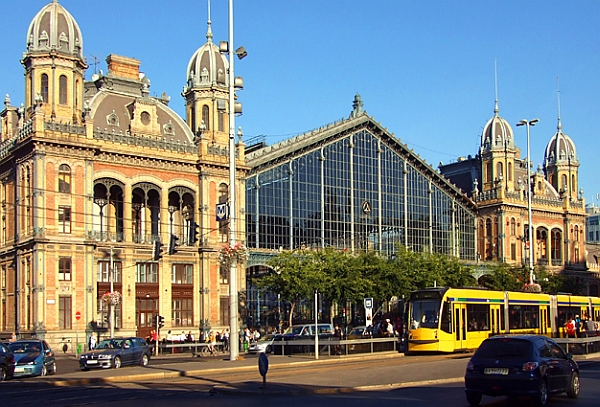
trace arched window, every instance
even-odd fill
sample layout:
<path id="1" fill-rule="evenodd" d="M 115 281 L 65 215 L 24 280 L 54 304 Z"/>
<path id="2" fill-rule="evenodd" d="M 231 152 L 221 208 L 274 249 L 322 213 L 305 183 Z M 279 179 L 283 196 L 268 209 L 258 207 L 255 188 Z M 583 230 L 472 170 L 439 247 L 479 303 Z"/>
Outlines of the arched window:
<path id="1" fill-rule="evenodd" d="M 206 130 L 210 130 L 210 126 L 209 107 L 206 105 L 204 105 L 202 109 L 202 119 L 206 128 Z"/>
<path id="2" fill-rule="evenodd" d="M 224 112 L 220 111 L 219 110 L 218 117 L 218 131 L 223 132 L 224 130 Z"/>
<path id="3" fill-rule="evenodd" d="M 67 78 L 65 75 L 61 75 L 59 79 L 59 104 L 63 104 L 63 105 L 67 104 Z"/>
<path id="4" fill-rule="evenodd" d="M 41 77 L 41 88 L 40 90 L 43 102 L 48 104 L 49 92 L 49 88 L 48 75 L 46 74 L 42 74 Z"/>
<path id="5" fill-rule="evenodd" d="M 497 177 L 498 179 L 502 179 L 504 178 L 503 173 L 503 166 L 502 162 L 498 162 L 497 165 Z"/>
<path id="6" fill-rule="evenodd" d="M 71 170 L 69 166 L 65 164 L 61 164 L 59 168 L 58 183 L 58 191 L 62 193 L 71 193 Z"/>
<path id="7" fill-rule="evenodd" d="M 561 190 L 566 191 L 567 191 L 567 177 L 564 173 L 562 176 Z"/>
<path id="8" fill-rule="evenodd" d="M 562 235 L 561 231 L 557 229 L 553 229 L 551 233 L 551 255 L 552 265 L 560 265 L 562 261 Z"/>
<path id="9" fill-rule="evenodd" d="M 486 182 L 491 182 L 493 179 L 493 167 L 491 162 L 488 162 L 486 166 Z"/>
<path id="10" fill-rule="evenodd" d="M 509 162 L 507 166 L 507 177 L 508 181 L 512 181 L 513 177 L 512 176 L 512 163 Z"/>
<path id="11" fill-rule="evenodd" d="M 572 174 L 571 177 L 571 191 L 575 191 L 577 190 L 576 185 L 576 179 L 574 174 Z"/>
<path id="12" fill-rule="evenodd" d="M 515 218 L 511 218 L 510 223 L 510 234 L 511 236 L 515 236 L 516 234 L 516 223 Z"/>

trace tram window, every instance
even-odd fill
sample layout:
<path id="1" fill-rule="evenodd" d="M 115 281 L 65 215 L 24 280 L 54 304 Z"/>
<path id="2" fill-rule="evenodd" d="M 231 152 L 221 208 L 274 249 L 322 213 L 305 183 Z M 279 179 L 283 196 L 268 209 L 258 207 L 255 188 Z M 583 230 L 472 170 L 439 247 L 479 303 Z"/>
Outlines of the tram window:
<path id="1" fill-rule="evenodd" d="M 467 304 L 468 321 L 467 330 L 470 331 L 486 331 L 490 329 L 490 309 L 489 305 L 479 304 Z"/>
<path id="2" fill-rule="evenodd" d="M 511 329 L 520 329 L 537 328 L 538 324 L 539 306 L 532 306 L 510 305 L 509 308 L 509 321 Z"/>
<path id="3" fill-rule="evenodd" d="M 411 329 L 426 328 L 437 328 L 439 320 L 440 300 L 417 300 L 415 301 L 411 301 Z"/>
<path id="4" fill-rule="evenodd" d="M 441 330 L 448 333 L 452 332 L 451 321 L 452 313 L 451 309 L 450 304 L 449 302 L 445 302 L 444 301 L 442 310 L 441 327 L 440 325 Z"/>
<path id="5" fill-rule="evenodd" d="M 558 309 L 557 323 L 559 327 L 564 326 L 569 318 L 573 318 L 580 313 L 580 308 L 577 307 L 559 306 Z"/>

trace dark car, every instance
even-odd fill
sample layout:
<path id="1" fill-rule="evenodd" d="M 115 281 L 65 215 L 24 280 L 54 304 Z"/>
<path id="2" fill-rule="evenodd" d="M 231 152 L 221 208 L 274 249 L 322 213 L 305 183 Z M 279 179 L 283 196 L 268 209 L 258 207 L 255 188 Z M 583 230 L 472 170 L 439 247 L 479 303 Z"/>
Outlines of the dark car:
<path id="1" fill-rule="evenodd" d="M 95 349 L 81 355 L 79 359 L 80 369 L 85 371 L 91 368 L 109 368 L 113 367 L 117 369 L 126 365 L 134 365 L 147 366 L 151 356 L 151 349 L 144 339 L 136 337 L 121 337 L 102 340 L 97 345 Z"/>
<path id="2" fill-rule="evenodd" d="M 12 378 L 14 374 L 15 364 L 15 359 L 13 354 L 8 347 L 0 343 L 0 382 Z"/>
<path id="3" fill-rule="evenodd" d="M 566 392 L 569 398 L 577 398 L 580 391 L 579 368 L 570 353 L 565 353 L 557 343 L 547 337 L 534 335 L 504 335 L 489 338 L 483 341 L 468 363 L 465 378 L 465 388 L 467 400 L 470 405 L 477 406 L 481 401 L 482 395 L 497 396 L 508 396 L 512 398 L 520 396 L 532 396 L 536 406 L 545 406 L 549 395 Z"/>
<path id="4" fill-rule="evenodd" d="M 15 361 L 14 377 L 29 376 L 45 376 L 49 374 L 56 374 L 57 370 L 55 355 L 49 345 L 45 340 L 33 339 L 24 339 L 13 342 L 9 342 L 8 349 L 13 353 Z"/>

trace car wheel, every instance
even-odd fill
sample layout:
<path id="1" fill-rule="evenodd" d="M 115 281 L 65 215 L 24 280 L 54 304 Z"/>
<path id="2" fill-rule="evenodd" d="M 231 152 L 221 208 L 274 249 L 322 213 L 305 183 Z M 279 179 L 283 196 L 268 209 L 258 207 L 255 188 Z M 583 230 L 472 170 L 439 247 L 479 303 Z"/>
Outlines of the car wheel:
<path id="1" fill-rule="evenodd" d="M 7 379 L 7 375 L 6 370 L 4 366 L 0 366 L 0 382 L 1 382 Z"/>
<path id="2" fill-rule="evenodd" d="M 119 356 L 114 357 L 113 366 L 116 370 L 117 369 L 121 368 L 122 364 L 121 359 Z"/>
<path id="3" fill-rule="evenodd" d="M 57 371 L 56 363 L 53 363 L 52 368 L 49 373 L 51 375 L 56 375 Z"/>
<path id="4" fill-rule="evenodd" d="M 42 365 L 41 376 L 45 376 L 49 373 L 48 372 L 46 365 Z"/>
<path id="5" fill-rule="evenodd" d="M 548 391 L 547 384 L 545 380 L 543 380 L 540 385 L 538 389 L 538 393 L 536 397 L 535 395 L 534 402 L 534 404 L 539 407 L 545 407 L 548 401 Z"/>
<path id="6" fill-rule="evenodd" d="M 268 345 L 265 349 L 265 353 L 269 354 L 272 352 L 272 348 L 271 345 Z"/>
<path id="7" fill-rule="evenodd" d="M 89 371 L 90 369 L 84 366 L 80 366 L 80 369 L 83 371 Z"/>
<path id="8" fill-rule="evenodd" d="M 140 365 L 144 367 L 148 366 L 149 360 L 149 358 L 147 354 L 143 354 L 142 359 L 141 357 Z"/>
<path id="9" fill-rule="evenodd" d="M 467 402 L 472 406 L 478 406 L 480 403 L 482 399 L 482 394 L 478 392 L 467 392 L 466 394 Z"/>
<path id="10" fill-rule="evenodd" d="M 578 373 L 574 372 L 571 377 L 569 388 L 568 388 L 566 393 L 569 398 L 577 398 L 580 392 L 580 382 Z"/>

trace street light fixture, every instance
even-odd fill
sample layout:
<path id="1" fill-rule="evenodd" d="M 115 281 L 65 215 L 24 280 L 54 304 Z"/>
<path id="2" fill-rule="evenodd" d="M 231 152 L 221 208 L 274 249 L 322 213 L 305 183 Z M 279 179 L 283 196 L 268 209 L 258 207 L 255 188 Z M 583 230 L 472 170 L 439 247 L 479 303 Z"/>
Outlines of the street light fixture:
<path id="1" fill-rule="evenodd" d="M 525 125 L 527 130 L 527 184 L 528 192 L 527 190 L 528 202 L 528 232 L 529 254 L 529 283 L 530 285 L 534 283 L 533 247 L 532 242 L 533 238 L 532 215 L 532 202 L 531 195 L 532 191 L 530 170 L 531 166 L 530 149 L 530 127 L 535 126 L 535 124 L 539 122 L 538 118 L 531 120 L 522 119 L 516 126 L 521 126 Z"/>

